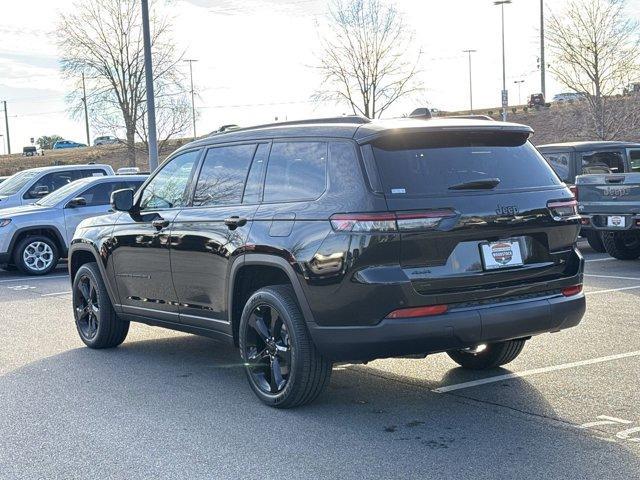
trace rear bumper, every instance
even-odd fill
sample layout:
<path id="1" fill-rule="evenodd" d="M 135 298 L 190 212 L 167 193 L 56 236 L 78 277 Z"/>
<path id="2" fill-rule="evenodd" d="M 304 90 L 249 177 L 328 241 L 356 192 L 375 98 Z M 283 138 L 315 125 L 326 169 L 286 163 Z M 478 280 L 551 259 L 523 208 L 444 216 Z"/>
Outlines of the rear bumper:
<path id="1" fill-rule="evenodd" d="M 512 302 L 477 308 L 453 309 L 445 314 L 429 317 L 405 319 L 386 319 L 373 326 L 322 327 L 315 325 L 308 325 L 313 339 L 318 349 L 326 356 L 336 361 L 360 361 L 388 357 L 416 354 L 424 354 L 476 346 L 481 343 L 493 342 L 525 337 L 548 332 L 555 332 L 577 325 L 585 314 L 586 305 L 584 293 L 570 297 L 559 295 L 532 300 Z"/>
<path id="2" fill-rule="evenodd" d="M 640 215 L 610 213 L 612 214 L 581 214 L 582 223 L 581 230 L 613 231 L 640 230 Z M 614 228 L 607 225 L 607 216 L 620 216 L 625 217 L 626 226 L 624 227 Z"/>

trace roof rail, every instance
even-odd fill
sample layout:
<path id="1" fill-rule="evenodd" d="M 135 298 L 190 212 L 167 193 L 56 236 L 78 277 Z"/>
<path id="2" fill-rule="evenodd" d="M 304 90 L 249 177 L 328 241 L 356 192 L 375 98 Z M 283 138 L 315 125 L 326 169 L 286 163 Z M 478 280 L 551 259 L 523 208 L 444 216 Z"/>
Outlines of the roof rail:
<path id="1" fill-rule="evenodd" d="M 477 120 L 495 121 L 492 117 L 485 115 L 475 115 L 471 114 L 469 115 L 453 115 L 442 117 L 445 118 L 468 119 Z"/>
<path id="2" fill-rule="evenodd" d="M 352 124 L 364 124 L 372 122 L 368 118 L 356 115 L 348 115 L 350 116 L 329 117 L 325 118 L 309 119 L 271 123 L 233 129 L 222 132 L 213 132 L 212 135 L 221 134 L 232 132 L 239 132 L 271 127 L 282 126 L 310 125 L 317 124 L 333 123 Z"/>

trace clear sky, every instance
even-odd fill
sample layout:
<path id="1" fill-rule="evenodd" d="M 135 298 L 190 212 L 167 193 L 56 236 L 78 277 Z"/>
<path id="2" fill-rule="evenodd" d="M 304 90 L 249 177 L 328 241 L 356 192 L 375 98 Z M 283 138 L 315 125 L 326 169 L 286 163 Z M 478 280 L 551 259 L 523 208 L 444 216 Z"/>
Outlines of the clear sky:
<path id="1" fill-rule="evenodd" d="M 163 8 L 174 17 L 173 37 L 186 58 L 198 59 L 194 69 L 199 134 L 211 131 L 223 124 L 234 123 L 245 125 L 279 120 L 348 113 L 346 106 L 312 103 L 309 98 L 318 86 L 318 75 L 312 66 L 317 62 L 318 42 L 318 24 L 325 20 L 328 0 L 172 0 Z M 418 105 L 447 110 L 465 109 L 469 106 L 467 56 L 461 51 L 470 48 L 478 50 L 473 57 L 474 108 L 499 106 L 502 77 L 500 39 L 500 11 L 491 0 L 395 0 L 396 5 L 415 34 L 416 45 L 424 51 L 421 63 L 424 92 L 397 105 L 388 112 L 389 117 L 408 113 Z M 58 53 L 51 35 L 57 17 L 73 9 L 73 0 L 4 0 L 0 8 L 0 100 L 7 99 L 13 152 L 19 151 L 33 137 L 55 133 L 72 140 L 85 142 L 84 124 L 69 117 L 66 97 L 71 84 L 59 74 Z M 523 79 L 521 99 L 540 90 L 540 76 L 536 65 L 539 52 L 539 0 L 515 0 L 505 7 L 506 26 L 507 85 L 510 92 L 510 104 L 518 103 L 518 88 L 513 81 Z M 564 90 L 548 74 L 547 97 Z M 628 0 L 630 16 L 640 19 L 640 0 Z M 566 0 L 545 0 L 545 9 L 560 10 Z M 92 129 L 91 137 L 105 133 Z M 0 124 L 0 135 L 5 133 L 3 120 Z"/>

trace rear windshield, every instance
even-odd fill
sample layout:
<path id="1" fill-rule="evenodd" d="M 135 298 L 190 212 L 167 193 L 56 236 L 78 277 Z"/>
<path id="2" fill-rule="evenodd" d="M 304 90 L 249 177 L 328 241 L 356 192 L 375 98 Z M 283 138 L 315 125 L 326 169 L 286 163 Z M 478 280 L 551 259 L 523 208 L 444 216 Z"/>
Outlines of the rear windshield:
<path id="1" fill-rule="evenodd" d="M 457 191 L 499 191 L 560 185 L 561 181 L 544 159 L 526 139 L 525 134 L 498 132 L 446 132 L 397 136 L 379 140 L 373 144 L 373 150 L 386 194 L 395 196 L 448 194 Z"/>

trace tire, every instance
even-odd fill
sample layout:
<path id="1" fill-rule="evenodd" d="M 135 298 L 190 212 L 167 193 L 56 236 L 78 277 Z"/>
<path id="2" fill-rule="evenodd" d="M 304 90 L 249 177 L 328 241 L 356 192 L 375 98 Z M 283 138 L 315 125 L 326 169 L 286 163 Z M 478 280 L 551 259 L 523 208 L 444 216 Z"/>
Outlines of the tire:
<path id="1" fill-rule="evenodd" d="M 488 344 L 482 351 L 474 353 L 473 351 L 461 350 L 447 352 L 450 358 L 464 368 L 475 370 L 482 370 L 494 368 L 504 365 L 514 360 L 521 352 L 525 344 L 526 340 L 518 339 Z"/>
<path id="2" fill-rule="evenodd" d="M 52 271 L 57 265 L 59 258 L 59 251 L 55 241 L 46 236 L 39 235 L 37 236 L 29 236 L 21 240 L 14 249 L 13 256 L 13 263 L 23 274 L 36 276 L 45 275 Z"/>
<path id="3" fill-rule="evenodd" d="M 97 264 L 93 262 L 82 265 L 74 277 L 72 293 L 75 324 L 81 340 L 89 347 L 94 349 L 111 348 L 120 345 L 126 338 L 129 328 L 129 322 L 121 320 L 116 314 L 111 303 Z"/>
<path id="4" fill-rule="evenodd" d="M 640 232 L 636 231 L 614 232 L 607 231 L 602 233 L 602 240 L 607 253 L 614 258 L 621 260 L 634 260 L 640 257 Z"/>
<path id="5" fill-rule="evenodd" d="M 293 289 L 287 285 L 278 285 L 263 288 L 255 292 L 248 300 L 243 310 L 239 327 L 239 342 L 240 352 L 245 364 L 245 369 L 251 388 L 261 401 L 272 407 L 281 408 L 291 408 L 301 406 L 314 401 L 327 386 L 331 375 L 332 363 L 318 352 L 310 337 L 303 317 L 298 306 Z"/>
<path id="6" fill-rule="evenodd" d="M 606 250 L 599 232 L 595 230 L 587 230 L 585 233 L 586 238 L 589 245 L 595 252 L 602 253 L 606 252 Z"/>

